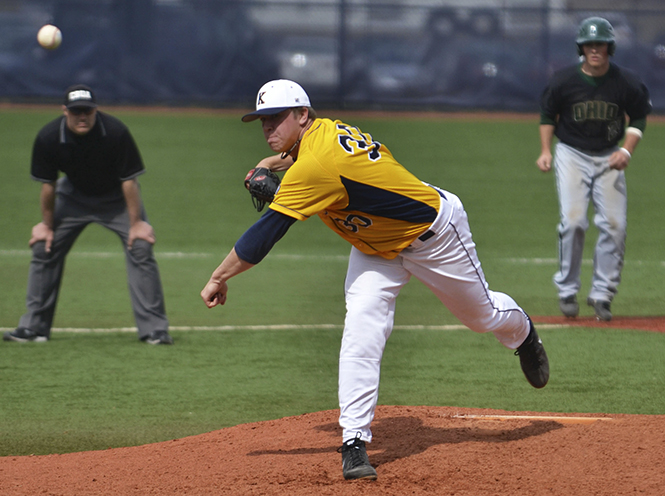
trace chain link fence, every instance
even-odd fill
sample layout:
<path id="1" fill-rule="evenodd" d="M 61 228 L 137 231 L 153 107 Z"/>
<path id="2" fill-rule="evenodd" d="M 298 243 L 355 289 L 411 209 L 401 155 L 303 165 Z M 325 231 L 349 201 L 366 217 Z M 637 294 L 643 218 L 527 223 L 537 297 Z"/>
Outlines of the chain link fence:
<path id="1" fill-rule="evenodd" d="M 665 111 L 665 6 L 662 1 L 461 0 L 0 0 L 0 100 L 39 102 L 59 100 L 66 86 L 83 82 L 95 88 L 102 103 L 251 108 L 257 89 L 269 79 L 288 78 L 303 84 L 316 107 L 343 108 L 475 109 L 537 111 L 540 93 L 554 70 L 578 60 L 574 41 L 579 21 L 590 15 L 604 16 L 614 25 L 617 38 L 616 63 L 635 70 L 649 87 L 656 111 Z M 55 23 L 63 32 L 63 44 L 55 51 L 46 51 L 36 43 L 36 34 L 41 24 Z"/>

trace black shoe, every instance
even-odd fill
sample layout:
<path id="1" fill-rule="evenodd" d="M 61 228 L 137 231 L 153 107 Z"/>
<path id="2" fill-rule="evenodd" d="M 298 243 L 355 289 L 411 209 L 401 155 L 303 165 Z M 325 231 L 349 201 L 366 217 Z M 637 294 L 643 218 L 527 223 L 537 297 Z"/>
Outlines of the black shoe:
<path id="1" fill-rule="evenodd" d="M 535 388 L 541 388 L 545 386 L 549 379 L 549 364 L 546 352 L 538 335 L 532 323 L 530 323 L 531 327 L 529 335 L 523 343 L 515 350 L 515 355 L 519 356 L 522 370 L 528 382 Z"/>
<path id="2" fill-rule="evenodd" d="M 49 340 L 49 337 L 37 334 L 29 329 L 20 327 L 11 332 L 5 332 L 3 336 L 3 341 L 26 342 L 45 342 Z"/>
<path id="3" fill-rule="evenodd" d="M 338 450 L 342 455 L 343 477 L 348 480 L 353 479 L 358 479 L 377 480 L 377 472 L 371 465 L 369 461 L 365 446 L 365 442 L 360 440 L 359 435 L 357 437 L 344 443 Z"/>
<path id="4" fill-rule="evenodd" d="M 141 338 L 143 342 L 154 345 L 158 345 L 162 344 L 169 345 L 173 344 L 174 342 L 172 338 L 167 331 L 159 330 L 161 331 L 154 331 L 148 335 Z"/>
<path id="5" fill-rule="evenodd" d="M 576 295 L 572 295 L 565 298 L 561 298 L 559 301 L 559 305 L 560 309 L 564 316 L 571 318 L 577 317 L 579 313 L 579 305 L 577 301 Z"/>
<path id="6" fill-rule="evenodd" d="M 610 301 L 604 300 L 596 300 L 588 297 L 587 302 L 589 306 L 593 307 L 597 320 L 602 321 L 612 321 L 612 314 L 610 308 Z"/>

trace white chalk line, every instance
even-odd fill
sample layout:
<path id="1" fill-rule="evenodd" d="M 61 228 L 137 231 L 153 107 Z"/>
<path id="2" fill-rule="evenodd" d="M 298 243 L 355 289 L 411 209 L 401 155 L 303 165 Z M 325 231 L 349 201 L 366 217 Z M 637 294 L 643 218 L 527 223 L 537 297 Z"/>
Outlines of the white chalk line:
<path id="1" fill-rule="evenodd" d="M 223 253 L 214 254 L 210 253 L 182 252 L 155 252 L 156 259 L 181 259 L 185 260 L 198 259 L 212 259 L 217 258 L 222 259 L 224 255 Z M 288 254 L 269 254 L 270 258 L 286 260 L 316 260 L 339 261 L 348 261 L 348 255 L 310 255 Z M 77 258 L 100 259 L 119 258 L 124 258 L 123 251 L 109 252 L 73 251 L 67 256 Z M 0 250 L 0 257 L 24 257 L 29 258 L 33 253 L 29 250 Z"/>
<path id="2" fill-rule="evenodd" d="M 458 415 L 453 415 L 452 418 L 460 419 L 481 420 L 496 420 L 500 421 L 517 420 L 527 420 L 552 421 L 569 424 L 589 424 L 598 421 L 609 421 L 614 420 L 610 417 L 572 417 L 554 416 L 532 415 L 467 415 L 462 414 Z"/>
<path id="3" fill-rule="evenodd" d="M 344 262 L 348 261 L 348 255 L 314 255 L 273 253 L 268 255 L 269 258 L 280 260 L 305 261 L 310 260 L 319 261 L 323 260 Z M 181 259 L 186 260 L 223 258 L 223 253 L 191 252 L 162 252 L 156 251 L 155 255 L 157 259 Z M 537 258 L 501 258 L 493 260 L 518 265 L 546 265 L 557 266 L 559 261 L 555 258 Z M 74 251 L 68 256 L 76 258 L 101 259 L 118 258 L 124 257 L 124 253 L 120 251 L 109 252 L 103 251 Z M 8 250 L 0 250 L 0 257 L 31 257 L 32 252 L 28 250 L 13 249 Z M 646 265 L 657 265 L 665 267 L 665 261 L 626 260 L 625 264 Z M 593 265 L 593 259 L 585 259 L 581 262 L 585 265 Z"/>
<path id="4" fill-rule="evenodd" d="M 277 325 L 240 325 L 210 326 L 170 326 L 169 331 L 215 331 L 228 332 L 253 330 L 264 331 L 314 330 L 339 330 L 343 329 L 343 325 L 333 324 L 281 324 Z M 453 324 L 449 325 L 395 325 L 393 330 L 414 331 L 455 331 L 469 329 L 465 326 L 460 324 Z M 137 332 L 137 327 L 92 328 L 59 327 L 61 328 L 52 328 L 52 332 L 85 333 L 92 333 Z M 562 324 L 539 324 L 538 329 L 558 329 L 570 327 Z M 13 331 L 15 328 L 0 327 L 0 332 Z"/>

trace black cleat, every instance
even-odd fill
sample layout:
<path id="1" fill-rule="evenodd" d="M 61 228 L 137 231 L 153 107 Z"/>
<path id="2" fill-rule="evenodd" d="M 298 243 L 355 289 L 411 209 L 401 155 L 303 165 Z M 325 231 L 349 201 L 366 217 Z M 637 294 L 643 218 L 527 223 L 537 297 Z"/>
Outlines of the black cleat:
<path id="1" fill-rule="evenodd" d="M 342 455 L 343 477 L 348 480 L 356 479 L 377 480 L 377 472 L 370 464 L 366 450 L 364 441 L 360 440 L 359 434 L 357 437 L 344 443 L 338 450 Z"/>
<path id="2" fill-rule="evenodd" d="M 610 308 L 610 302 L 606 300 L 596 300 L 588 297 L 587 302 L 589 306 L 593 307 L 597 320 L 602 321 L 612 321 L 612 314 Z"/>
<path id="3" fill-rule="evenodd" d="M 29 329 L 20 327 L 13 331 L 4 333 L 3 338 L 4 341 L 25 342 L 47 342 L 49 339 L 49 337 L 37 334 Z"/>
<path id="4" fill-rule="evenodd" d="M 522 370 L 528 382 L 535 388 L 543 388 L 547 383 L 549 379 L 549 364 L 547 355 L 540 339 L 532 323 L 530 322 L 531 329 L 529 334 L 525 341 L 515 350 L 515 355 L 519 357 Z"/>
<path id="5" fill-rule="evenodd" d="M 577 301 L 576 295 L 572 295 L 565 298 L 561 298 L 559 301 L 559 307 L 564 316 L 569 318 L 573 318 L 578 316 L 579 312 L 579 305 Z"/>
<path id="6" fill-rule="evenodd" d="M 161 330 L 159 331 L 154 331 L 146 336 L 142 337 L 141 340 L 146 343 L 154 345 L 170 345 L 174 343 L 172 338 L 167 331 Z"/>

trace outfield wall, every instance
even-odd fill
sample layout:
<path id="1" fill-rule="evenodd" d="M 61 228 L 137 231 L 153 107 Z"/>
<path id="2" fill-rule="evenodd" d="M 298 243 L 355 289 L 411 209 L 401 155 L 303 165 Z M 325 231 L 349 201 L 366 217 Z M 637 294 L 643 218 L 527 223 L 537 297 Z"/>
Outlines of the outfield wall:
<path id="1" fill-rule="evenodd" d="M 475 108 L 537 112 L 539 96 L 553 70 L 577 60 L 574 39 L 579 20 L 589 15 L 604 15 L 614 24 L 617 36 L 616 62 L 638 71 L 650 88 L 656 110 L 665 112 L 665 10 L 652 3 L 637 0 L 618 2 L 569 2 L 562 0 L 71 0 L 0 0 L 0 100 L 16 102 L 58 101 L 65 87 L 77 81 L 92 85 L 105 103 L 226 107 L 252 107 L 255 92 L 265 81 L 282 77 L 297 80 L 306 87 L 316 106 L 369 109 L 397 108 L 450 110 Z M 36 42 L 37 29 L 47 22 L 61 27 L 64 42 L 56 51 L 45 51 Z"/>

